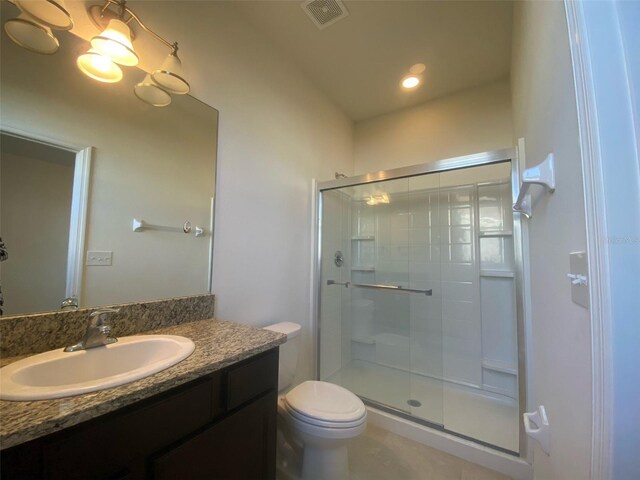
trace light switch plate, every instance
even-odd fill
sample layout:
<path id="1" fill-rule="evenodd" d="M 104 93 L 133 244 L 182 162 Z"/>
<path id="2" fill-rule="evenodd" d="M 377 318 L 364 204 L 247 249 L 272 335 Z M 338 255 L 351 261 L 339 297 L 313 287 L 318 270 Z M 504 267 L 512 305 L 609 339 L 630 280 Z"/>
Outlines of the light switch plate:
<path id="1" fill-rule="evenodd" d="M 571 287 L 571 296 L 573 302 L 586 308 L 590 308 L 590 302 L 588 282 L 588 270 L 587 255 L 585 251 L 570 252 L 570 275 L 575 276 L 581 276 L 585 278 L 584 284 L 579 284 L 572 282 Z"/>
<path id="2" fill-rule="evenodd" d="M 112 262 L 113 252 L 111 251 L 87 251 L 86 266 L 111 266 Z"/>

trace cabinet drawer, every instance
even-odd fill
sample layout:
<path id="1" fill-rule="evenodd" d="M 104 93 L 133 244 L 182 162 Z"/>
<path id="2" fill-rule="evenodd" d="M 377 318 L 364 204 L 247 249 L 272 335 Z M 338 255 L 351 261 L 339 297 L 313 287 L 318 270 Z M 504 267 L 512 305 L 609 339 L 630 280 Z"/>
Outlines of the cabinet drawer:
<path id="1" fill-rule="evenodd" d="M 253 398 L 271 389 L 277 390 L 278 378 L 278 349 L 273 349 L 262 356 L 247 363 L 231 369 L 227 374 L 227 386 L 226 390 L 227 394 L 226 405 L 228 410 L 231 410 Z"/>
<path id="2" fill-rule="evenodd" d="M 50 440 L 43 447 L 43 455 L 48 479 L 90 479 L 117 478 L 125 469 L 132 459 L 143 457 L 191 433 L 211 420 L 215 411 L 214 389 L 212 385 L 220 381 L 220 376 L 215 376 L 187 387 L 160 400 L 108 418 L 101 419 L 91 424 L 79 428 L 75 431 L 66 433 L 63 438 Z"/>

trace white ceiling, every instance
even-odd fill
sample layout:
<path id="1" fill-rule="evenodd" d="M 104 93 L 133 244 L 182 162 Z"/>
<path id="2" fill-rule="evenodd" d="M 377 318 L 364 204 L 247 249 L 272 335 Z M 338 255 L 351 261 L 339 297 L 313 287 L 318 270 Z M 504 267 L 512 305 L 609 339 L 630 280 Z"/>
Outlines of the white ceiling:
<path id="1" fill-rule="evenodd" d="M 375 1 L 345 1 L 349 16 L 322 30 L 318 29 L 307 16 L 298 0 L 286 1 L 239 1 L 234 4 L 249 23 L 264 34 L 355 122 L 414 105 L 464 89 L 503 78 L 509 75 L 511 50 L 512 1 L 409 1 L 397 0 Z M 398 83 L 414 63 L 425 63 L 424 84 L 413 91 L 402 90 Z"/>
<path id="2" fill-rule="evenodd" d="M 320 31 L 301 8 L 302 0 L 245 0 L 226 3 L 233 8 L 250 24 L 270 40 L 283 56 L 292 62 L 348 116 L 356 122 L 418 104 L 465 89 L 507 77 L 510 70 L 513 1 L 403 0 L 372 0 L 344 1 L 350 15 Z M 66 4 L 75 21 L 74 33 L 87 40 L 98 32 L 87 17 L 86 4 L 102 3 L 98 0 L 67 0 Z M 162 61 L 167 52 L 148 36 L 141 34 L 134 45 L 145 53 L 140 66 L 147 71 Z M 400 81 L 414 63 L 425 63 L 424 83 L 412 92 L 400 88 Z M 146 19 L 153 18 L 154 1 L 132 1 L 128 3 Z M 182 15 L 203 4 L 184 0 L 180 6 Z M 167 28 L 152 24 L 164 32 Z M 210 14 L 221 14 L 219 10 Z"/>

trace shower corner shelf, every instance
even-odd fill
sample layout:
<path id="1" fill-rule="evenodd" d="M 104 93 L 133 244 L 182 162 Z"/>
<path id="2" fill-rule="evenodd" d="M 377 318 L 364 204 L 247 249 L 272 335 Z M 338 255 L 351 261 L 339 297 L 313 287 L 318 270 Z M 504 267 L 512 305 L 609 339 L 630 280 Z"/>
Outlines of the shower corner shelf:
<path id="1" fill-rule="evenodd" d="M 479 236 L 480 238 L 501 237 L 508 237 L 513 235 L 513 232 L 510 230 L 496 230 L 492 231 L 483 231 L 479 232 Z"/>
<path id="2" fill-rule="evenodd" d="M 481 269 L 480 272 L 480 277 L 490 277 L 509 278 L 513 278 L 515 277 L 515 273 L 513 271 L 499 270 Z"/>
<path id="3" fill-rule="evenodd" d="M 373 266 L 352 266 L 351 271 L 370 272 L 375 272 L 375 267 Z"/>
<path id="4" fill-rule="evenodd" d="M 369 345 L 375 345 L 376 341 L 374 337 L 372 336 L 355 336 L 351 338 L 352 342 Z"/>
<path id="5" fill-rule="evenodd" d="M 354 241 L 370 241 L 375 240 L 375 236 L 373 235 L 363 235 L 359 236 L 353 236 L 352 239 Z"/>
<path id="6" fill-rule="evenodd" d="M 485 369 L 511 375 L 517 375 L 517 367 L 503 362 L 498 361 L 486 360 L 482 360 L 482 368 Z"/>

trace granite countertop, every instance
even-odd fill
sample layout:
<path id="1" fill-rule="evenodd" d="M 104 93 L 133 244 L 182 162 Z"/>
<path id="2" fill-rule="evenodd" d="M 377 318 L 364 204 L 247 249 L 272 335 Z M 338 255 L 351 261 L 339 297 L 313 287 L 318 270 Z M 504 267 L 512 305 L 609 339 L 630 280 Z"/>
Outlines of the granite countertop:
<path id="1" fill-rule="evenodd" d="M 167 334 L 184 336 L 194 341 L 196 349 L 191 356 L 176 365 L 148 377 L 124 385 L 86 394 L 58 399 L 23 402 L 13 401 L 0 401 L 0 449 L 5 449 L 89 420 L 165 391 L 277 346 L 285 342 L 286 335 L 230 322 L 211 319 L 197 321 L 149 331 L 144 334 Z M 4 360 L 4 365 L 25 357 L 24 356 Z"/>

